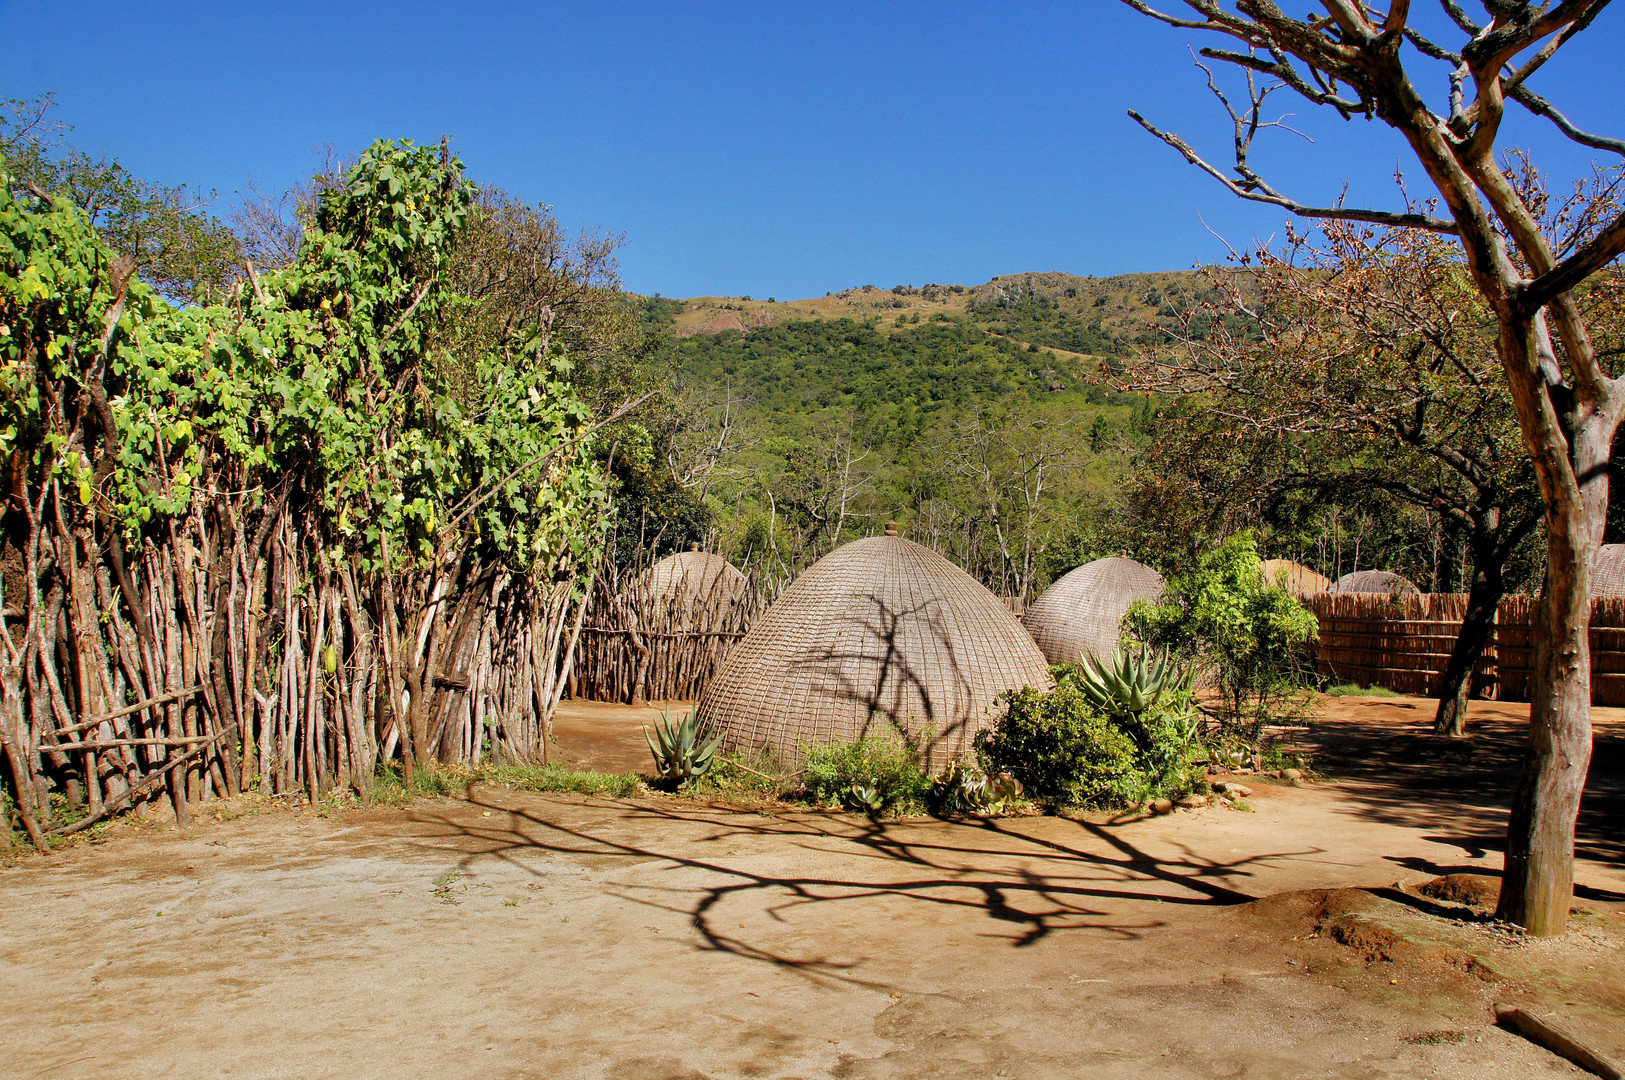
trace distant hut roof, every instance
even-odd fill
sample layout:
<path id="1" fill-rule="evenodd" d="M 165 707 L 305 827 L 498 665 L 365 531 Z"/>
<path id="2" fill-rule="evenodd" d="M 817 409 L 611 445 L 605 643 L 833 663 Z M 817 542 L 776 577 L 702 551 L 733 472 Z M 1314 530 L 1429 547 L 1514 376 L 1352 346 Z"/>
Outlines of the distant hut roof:
<path id="1" fill-rule="evenodd" d="M 1591 591 L 1593 597 L 1604 598 L 1625 597 L 1625 544 L 1605 544 L 1599 548 L 1594 565 Z"/>
<path id="2" fill-rule="evenodd" d="M 1272 585 L 1282 584 L 1288 592 L 1300 597 L 1319 594 L 1334 588 L 1331 580 L 1306 566 L 1289 559 L 1264 560 L 1259 569 L 1266 582 Z"/>
<path id="3" fill-rule="evenodd" d="M 1136 599 L 1158 600 L 1166 587 L 1163 577 L 1154 570 L 1132 559 L 1114 557 L 1094 561 L 1074 569 L 1057 581 L 1028 608 L 1021 621 L 1050 662 L 1076 662 L 1085 654 L 1108 656 L 1120 645 L 1122 618 Z"/>
<path id="4" fill-rule="evenodd" d="M 890 533 L 845 544 L 809 568 L 782 593 L 726 658 L 697 707 L 710 729 L 721 733 L 726 750 L 770 748 L 789 764 L 800 760 L 804 746 L 854 741 L 866 735 L 932 735 L 924 748 L 929 764 L 969 750 L 973 734 L 994 720 L 998 696 L 1011 689 L 1052 686 L 1045 659 L 1001 600 L 934 551 Z"/>
<path id="5" fill-rule="evenodd" d="M 640 602 L 650 623 L 646 628 L 682 631 L 701 629 L 718 622 L 733 605 L 748 600 L 751 588 L 749 578 L 719 555 L 699 551 L 696 544 L 690 550 L 664 557 L 637 577 L 634 595 Z"/>
<path id="6" fill-rule="evenodd" d="M 1400 575 L 1386 571 L 1369 570 L 1352 572 L 1338 578 L 1331 591 L 1339 593 L 1368 593 L 1389 595 L 1411 593 L 1420 594 L 1422 590 L 1416 585 Z"/>
<path id="7" fill-rule="evenodd" d="M 688 551 L 670 555 L 656 562 L 641 577 L 640 584 L 652 597 L 693 601 L 722 595 L 736 597 L 744 594 L 750 585 L 747 576 L 719 555 L 699 551 L 696 545 Z"/>

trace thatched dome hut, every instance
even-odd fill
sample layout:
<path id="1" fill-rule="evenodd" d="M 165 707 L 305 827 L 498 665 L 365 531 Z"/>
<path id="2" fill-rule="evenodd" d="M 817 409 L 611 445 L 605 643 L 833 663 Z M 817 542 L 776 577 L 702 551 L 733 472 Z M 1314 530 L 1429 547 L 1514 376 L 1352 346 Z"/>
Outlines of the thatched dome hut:
<path id="1" fill-rule="evenodd" d="M 1267 583 L 1273 585 L 1283 585 L 1287 592 L 1299 597 L 1310 596 L 1332 590 L 1333 581 L 1304 565 L 1288 559 L 1273 559 L 1262 562 L 1260 572 Z"/>
<path id="2" fill-rule="evenodd" d="M 1021 621 L 1047 659 L 1053 663 L 1064 662 L 1077 663 L 1083 655 L 1109 656 L 1120 644 L 1122 618 L 1136 599 L 1158 600 L 1166 587 L 1162 575 L 1135 560 L 1116 557 L 1097 560 L 1076 568 L 1058 580 L 1027 609 Z"/>
<path id="3" fill-rule="evenodd" d="M 935 766 L 969 750 L 973 735 L 995 719 L 997 697 L 1011 689 L 1053 686 L 1043 656 L 999 598 L 937 553 L 897 536 L 890 525 L 886 535 L 847 543 L 809 568 L 786 589 L 728 655 L 703 694 L 697 709 L 710 731 L 721 733 L 726 752 L 769 749 L 788 765 L 798 763 L 806 746 L 848 742 L 870 735 L 921 738 L 927 764 Z"/>
<path id="4" fill-rule="evenodd" d="M 1416 585 L 1400 575 L 1386 571 L 1369 570 L 1352 572 L 1338 578 L 1331 591 L 1338 593 L 1360 593 L 1389 595 L 1408 594 L 1419 594 L 1423 591 Z"/>
<path id="5" fill-rule="evenodd" d="M 638 577 L 635 592 L 645 618 L 662 630 L 683 631 L 716 622 L 725 609 L 749 598 L 750 582 L 747 576 L 719 555 L 703 552 L 695 544 L 690 550 L 668 556 L 656 562 Z"/>
<path id="6" fill-rule="evenodd" d="M 1594 564 L 1591 593 L 1594 598 L 1625 598 L 1625 544 L 1604 544 L 1598 550 Z"/>

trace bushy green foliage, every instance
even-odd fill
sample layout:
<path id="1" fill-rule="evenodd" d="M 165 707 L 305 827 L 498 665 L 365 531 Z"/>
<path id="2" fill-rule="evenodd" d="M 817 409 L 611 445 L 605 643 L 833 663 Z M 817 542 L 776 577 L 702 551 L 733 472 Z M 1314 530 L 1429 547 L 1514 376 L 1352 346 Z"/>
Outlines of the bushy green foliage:
<path id="1" fill-rule="evenodd" d="M 1075 681 L 1063 679 L 1055 691 L 1045 692 L 1029 687 L 1010 695 L 1005 712 L 993 728 L 977 733 L 976 750 L 985 767 L 992 772 L 1009 772 L 1021 782 L 1031 797 L 1046 804 L 1096 807 L 1123 804 L 1139 787 L 1135 770 L 1135 744 L 1131 738 L 1115 726 L 1096 707 Z"/>
<path id="2" fill-rule="evenodd" d="M 127 273 L 88 220 L 65 196 L 17 198 L 10 183 L 0 183 L 0 386 L 0 453 L 24 449 L 34 485 L 59 480 L 67 493 L 117 522 L 131 540 L 192 509 L 197 491 L 221 480 L 239 490 L 284 491 L 297 485 L 329 545 L 371 566 L 429 556 L 446 545 L 477 549 L 517 570 L 562 575 L 592 559 L 601 541 L 606 494 L 587 442 L 590 414 L 568 385 L 571 363 L 542 337 L 470 358 L 475 386 L 450 394 L 425 356 L 458 348 L 457 321 L 465 301 L 445 288 L 445 274 L 473 199 L 458 162 L 439 150 L 383 140 L 367 150 L 340 184 L 323 192 L 297 263 L 240 285 L 219 305 L 176 308 Z M 116 432 L 115 453 L 92 471 L 83 454 L 65 445 L 62 418 L 39 396 L 42 382 L 79 378 L 87 370 L 106 385 L 105 412 Z"/>
<path id="3" fill-rule="evenodd" d="M 1198 736 L 1200 717 L 1192 688 L 1193 674 L 1189 667 L 1177 665 L 1167 651 L 1156 657 L 1148 650 L 1116 653 L 1109 661 L 1086 658 L 1080 666 L 1062 665 L 1058 680 L 1063 683 L 1075 682 L 1116 727 L 1130 737 L 1135 745 L 1135 774 L 1130 802 L 1159 797 L 1175 797 L 1190 790 L 1194 781 L 1191 763 L 1202 749 Z"/>
<path id="4" fill-rule="evenodd" d="M 1199 556 L 1190 566 L 1172 576 L 1162 602 L 1136 601 L 1124 618 L 1125 633 L 1142 642 L 1176 651 L 1179 655 L 1216 671 L 1220 693 L 1220 719 L 1224 726 L 1256 738 L 1265 724 L 1301 710 L 1306 682 L 1305 646 L 1319 633 L 1316 618 L 1295 596 L 1262 580 L 1260 561 L 1252 535 L 1240 532 Z"/>
<path id="5" fill-rule="evenodd" d="M 924 810 L 926 797 L 931 787 L 930 779 L 920 764 L 915 750 L 900 740 L 877 737 L 869 737 L 850 744 L 819 745 L 807 748 L 803 772 L 803 793 L 809 802 L 819 806 L 840 806 L 864 812 L 918 813 Z"/>

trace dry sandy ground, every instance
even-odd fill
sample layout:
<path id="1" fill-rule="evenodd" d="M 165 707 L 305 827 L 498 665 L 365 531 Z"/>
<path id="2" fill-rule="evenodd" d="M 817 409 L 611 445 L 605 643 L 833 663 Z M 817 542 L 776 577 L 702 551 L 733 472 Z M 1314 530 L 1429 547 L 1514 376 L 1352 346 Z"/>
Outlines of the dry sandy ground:
<path id="1" fill-rule="evenodd" d="M 0 1074 L 9 1077 L 590 1077 L 667 1080 L 707 1077 L 1527 1077 L 1584 1075 L 1566 1062 L 1489 1024 L 1489 1001 L 1510 996 L 1558 1009 L 1604 1051 L 1625 1057 L 1625 969 L 1619 944 L 1625 893 L 1615 786 L 1601 785 L 1607 828 L 1588 831 L 1577 933 L 1561 943 L 1500 944 L 1475 927 L 1494 970 L 1465 969 L 1450 959 L 1376 963 L 1248 900 L 1290 890 L 1416 882 L 1446 870 L 1494 871 L 1498 804 L 1425 781 L 1426 754 L 1409 745 L 1421 723 L 1402 702 L 1338 704 L 1315 738 L 1334 779 L 1303 789 L 1255 783 L 1252 814 L 1215 809 L 1119 823 L 1036 817 L 984 822 L 875 823 L 845 815 L 744 812 L 662 797 L 623 801 L 474 789 L 467 799 L 317 817 L 285 809 L 202 823 L 187 832 L 123 825 L 112 839 L 0 868 Z M 1449 769 L 1470 776 L 1504 770 L 1519 707 L 1489 705 L 1482 739 Z M 1607 740 L 1614 762 L 1625 732 L 1615 715 Z"/>

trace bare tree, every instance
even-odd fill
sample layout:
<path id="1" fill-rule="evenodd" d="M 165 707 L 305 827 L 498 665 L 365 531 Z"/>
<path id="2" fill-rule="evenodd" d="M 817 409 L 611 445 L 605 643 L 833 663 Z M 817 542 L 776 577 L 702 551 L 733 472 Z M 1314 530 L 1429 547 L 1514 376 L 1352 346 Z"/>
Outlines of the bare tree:
<path id="1" fill-rule="evenodd" d="M 1450 235 L 1459 243 L 1470 279 L 1496 320 L 1497 351 L 1541 488 L 1548 547 L 1547 573 L 1536 615 L 1530 739 L 1523 772 L 1514 795 L 1499 914 L 1538 935 L 1564 932 L 1572 894 L 1575 823 L 1591 755 L 1589 619 L 1591 570 L 1606 521 L 1609 452 L 1625 403 L 1625 389 L 1604 370 L 1574 290 L 1625 251 L 1625 216 L 1564 218 L 1524 191 L 1495 157 L 1509 100 L 1549 121 L 1570 140 L 1592 149 L 1625 156 L 1625 140 L 1585 132 L 1527 84 L 1603 11 L 1609 0 L 1484 0 L 1485 22 L 1476 22 L 1456 0 L 1439 2 L 1463 40 L 1457 48 L 1438 43 L 1411 24 L 1411 0 L 1392 0 L 1385 11 L 1358 0 L 1321 0 L 1325 14 L 1291 18 L 1272 0 L 1184 0 L 1182 14 L 1165 14 L 1141 0 L 1123 2 L 1168 26 L 1220 34 L 1240 47 L 1202 48 L 1202 57 L 1238 68 L 1245 75 L 1247 103 L 1238 107 L 1208 78 L 1231 117 L 1234 132 L 1231 174 L 1208 162 L 1187 141 L 1131 112 L 1136 121 L 1239 196 L 1313 218 L 1358 221 Z M 1278 191 L 1248 163 L 1252 140 L 1268 126 L 1264 99 L 1282 88 L 1344 117 L 1379 118 L 1402 136 L 1434 185 L 1443 207 L 1411 204 L 1400 210 L 1303 203 Z M 1443 109 L 1432 108 L 1412 72 L 1439 79 Z"/>

